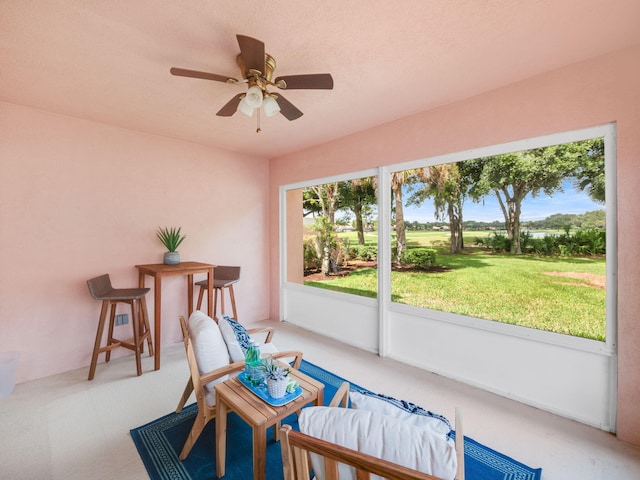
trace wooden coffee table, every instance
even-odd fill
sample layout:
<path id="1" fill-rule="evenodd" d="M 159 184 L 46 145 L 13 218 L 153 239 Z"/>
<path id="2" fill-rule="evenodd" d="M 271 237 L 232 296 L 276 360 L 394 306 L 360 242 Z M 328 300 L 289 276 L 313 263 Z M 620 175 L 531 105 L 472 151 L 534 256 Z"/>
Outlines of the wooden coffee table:
<path id="1" fill-rule="evenodd" d="M 282 406 L 273 406 L 260 399 L 246 387 L 235 377 L 215 385 L 216 395 L 216 415 L 215 419 L 216 433 L 216 473 L 219 478 L 225 476 L 227 415 L 230 410 L 235 412 L 253 429 L 253 466 L 254 480 L 264 480 L 266 476 L 266 429 L 278 423 L 284 418 L 308 404 L 323 405 L 323 396 L 324 384 L 292 368 L 290 375 L 297 381 L 302 389 L 302 395 Z"/>

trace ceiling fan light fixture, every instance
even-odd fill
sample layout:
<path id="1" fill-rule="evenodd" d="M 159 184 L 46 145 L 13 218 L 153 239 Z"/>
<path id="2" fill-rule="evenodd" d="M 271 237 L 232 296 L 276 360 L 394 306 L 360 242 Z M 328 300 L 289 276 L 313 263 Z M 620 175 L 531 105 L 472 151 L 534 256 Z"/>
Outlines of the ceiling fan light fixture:
<path id="1" fill-rule="evenodd" d="M 250 107 L 256 109 L 261 107 L 263 102 L 263 93 L 260 87 L 253 85 L 248 90 L 244 100 Z"/>
<path id="2" fill-rule="evenodd" d="M 262 104 L 264 112 L 267 117 L 271 117 L 275 115 L 280 112 L 280 107 L 273 95 L 267 94 L 264 99 Z"/>
<path id="3" fill-rule="evenodd" d="M 248 116 L 248 117 L 252 117 L 254 110 L 252 106 L 248 104 L 246 95 L 244 96 L 238 104 L 237 109 L 237 111 L 242 113 Z"/>

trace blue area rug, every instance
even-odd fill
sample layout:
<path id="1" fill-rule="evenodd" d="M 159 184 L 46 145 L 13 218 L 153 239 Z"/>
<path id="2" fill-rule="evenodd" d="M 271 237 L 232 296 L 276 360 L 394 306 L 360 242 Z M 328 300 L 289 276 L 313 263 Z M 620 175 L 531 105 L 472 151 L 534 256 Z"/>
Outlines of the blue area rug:
<path id="1" fill-rule="evenodd" d="M 215 472 L 215 422 L 209 422 L 186 460 L 181 462 L 178 456 L 190 430 L 197 410 L 196 405 L 192 404 L 179 413 L 171 413 L 148 424 L 131 430 L 131 435 L 149 475 L 152 480 L 210 480 L 217 479 Z M 465 475 L 467 480 L 540 480 L 542 470 L 531 468 L 485 446 L 470 438 L 465 436 Z M 230 413 L 228 417 L 227 455 L 225 480 L 247 480 L 252 478 L 252 442 L 251 429 L 234 413 Z M 329 402 L 344 379 L 313 364 L 303 360 L 300 370 L 325 384 L 324 398 L 325 404 Z M 273 426 L 267 432 L 267 480 L 283 480 L 280 444 L 273 441 Z M 297 430 L 297 418 L 294 414 L 282 421 L 282 424 L 289 424 Z M 351 384 L 352 389 L 365 390 L 355 384 Z"/>

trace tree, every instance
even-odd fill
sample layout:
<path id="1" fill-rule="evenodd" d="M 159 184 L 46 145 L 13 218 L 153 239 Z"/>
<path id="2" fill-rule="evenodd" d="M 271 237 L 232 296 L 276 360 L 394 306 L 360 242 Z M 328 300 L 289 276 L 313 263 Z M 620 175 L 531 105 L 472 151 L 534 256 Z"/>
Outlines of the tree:
<path id="1" fill-rule="evenodd" d="M 331 268 L 331 253 L 337 245 L 334 225 L 324 216 L 319 216 L 316 220 L 312 230 L 318 232 L 317 240 L 321 258 L 321 271 L 323 275 L 329 275 Z"/>
<path id="2" fill-rule="evenodd" d="M 579 167 L 575 175 L 574 186 L 578 191 L 585 191 L 594 202 L 605 204 L 605 171 L 604 142 L 604 138 L 598 138 L 588 141 L 589 149 L 583 157 Z"/>
<path id="3" fill-rule="evenodd" d="M 604 230 L 606 227 L 606 215 L 605 210 L 596 210 L 594 211 L 586 212 L 582 217 L 581 229 L 600 229 Z"/>
<path id="4" fill-rule="evenodd" d="M 450 253 L 460 253 L 463 248 L 463 235 L 462 210 L 465 188 L 462 181 L 458 164 L 451 163 L 427 167 L 426 174 L 422 176 L 423 188 L 419 189 L 412 194 L 407 203 L 419 206 L 428 198 L 432 198 L 435 210 L 434 215 L 436 219 L 442 221 L 448 218 L 450 235 Z"/>
<path id="5" fill-rule="evenodd" d="M 559 214 L 554 214 L 547 217 L 541 222 L 542 228 L 551 229 L 562 230 L 568 225 L 574 225 L 574 220 L 577 215 L 569 214 Z"/>
<path id="6" fill-rule="evenodd" d="M 365 245 L 364 230 L 364 224 L 363 220 L 364 214 L 370 206 L 377 203 L 376 193 L 372 177 L 366 177 L 364 178 L 354 179 L 344 182 L 340 182 L 338 190 L 340 197 L 340 204 L 343 208 L 347 208 L 353 212 L 355 217 L 355 226 L 358 236 L 358 244 Z"/>
<path id="7" fill-rule="evenodd" d="M 423 178 L 425 174 L 425 168 L 415 169 L 393 172 L 391 178 L 391 187 L 393 196 L 395 203 L 395 224 L 394 228 L 396 233 L 396 257 L 399 262 L 402 257 L 402 253 L 406 248 L 406 230 L 403 211 L 403 195 L 402 190 L 403 186 L 409 183 L 412 179 L 419 178 Z"/>
<path id="8" fill-rule="evenodd" d="M 321 207 L 321 215 L 329 220 L 330 225 L 335 225 L 335 213 L 338 208 L 338 183 L 336 182 L 319 185 L 315 185 L 309 188 L 315 195 Z"/>
<path id="9" fill-rule="evenodd" d="M 323 274 L 328 275 L 330 268 L 331 260 L 332 242 L 335 242 L 335 213 L 338 208 L 338 182 L 334 182 L 325 184 L 312 186 L 305 189 L 303 193 L 304 210 L 321 214 L 316 220 L 314 228 L 318 233 L 318 239 L 320 243 L 321 259 L 321 269 Z"/>
<path id="10" fill-rule="evenodd" d="M 590 142 L 576 142 L 470 160 L 469 176 L 474 180 L 469 192 L 474 201 L 479 201 L 484 195 L 492 194 L 496 196 L 504 217 L 507 236 L 511 241 L 511 254 L 522 254 L 520 239 L 520 225 L 521 205 L 527 194 L 535 197 L 543 193 L 550 196 L 554 193 L 563 190 L 562 183 L 564 179 L 574 177 L 592 146 Z"/>
<path id="11" fill-rule="evenodd" d="M 303 188 L 303 217 L 308 217 L 306 216 L 311 215 L 314 217 L 322 215 L 322 205 L 320 199 L 315 191 L 311 188 Z"/>

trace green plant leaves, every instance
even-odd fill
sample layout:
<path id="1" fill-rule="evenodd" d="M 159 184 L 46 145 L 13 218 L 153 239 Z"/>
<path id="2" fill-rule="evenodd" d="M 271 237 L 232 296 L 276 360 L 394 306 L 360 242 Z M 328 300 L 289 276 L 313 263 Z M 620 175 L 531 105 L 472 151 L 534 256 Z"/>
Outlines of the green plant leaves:
<path id="1" fill-rule="evenodd" d="M 187 236 L 181 234 L 181 227 L 174 227 L 170 228 L 166 227 L 159 227 L 156 235 L 157 237 L 167 249 L 170 252 L 175 252 L 179 246 L 184 240 Z"/>

